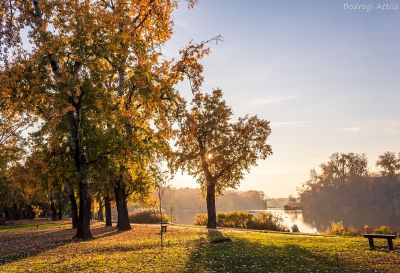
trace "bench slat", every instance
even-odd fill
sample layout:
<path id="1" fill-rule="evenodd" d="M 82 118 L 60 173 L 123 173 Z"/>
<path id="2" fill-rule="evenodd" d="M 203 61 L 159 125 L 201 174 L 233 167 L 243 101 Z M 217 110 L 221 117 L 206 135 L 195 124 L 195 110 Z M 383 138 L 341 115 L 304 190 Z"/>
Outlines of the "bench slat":
<path id="1" fill-rule="evenodd" d="M 388 239 L 386 238 L 396 239 L 397 236 L 396 235 L 382 234 L 364 234 L 363 236 L 366 238 L 381 238 Z"/>

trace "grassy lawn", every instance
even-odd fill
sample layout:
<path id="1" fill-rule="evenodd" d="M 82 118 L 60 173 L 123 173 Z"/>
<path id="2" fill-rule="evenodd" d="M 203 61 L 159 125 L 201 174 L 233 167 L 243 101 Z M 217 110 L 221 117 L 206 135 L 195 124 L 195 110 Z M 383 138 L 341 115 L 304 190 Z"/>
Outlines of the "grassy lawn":
<path id="1" fill-rule="evenodd" d="M 61 221 L 53 222 L 46 220 L 38 219 L 40 220 L 20 220 L 13 222 L 7 222 L 7 225 L 1 226 L 0 227 L 0 233 L 3 232 L 12 231 L 17 229 L 32 230 L 37 230 L 40 226 L 40 229 L 53 228 L 66 228 L 70 226 L 70 221 Z"/>
<path id="2" fill-rule="evenodd" d="M 71 240 L 74 232 L 66 223 L 55 224 L 45 221 L 38 224 L 35 222 L 22 224 L 17 228 L 2 227 L 0 234 L 0 272 L 196 272 L 400 272 L 400 239 L 395 240 L 396 251 L 388 252 L 384 249 L 385 241 L 377 241 L 378 251 L 368 251 L 368 241 L 363 238 L 343 238 L 316 236 L 296 236 L 283 234 L 227 231 L 220 232 L 181 227 L 169 228 L 165 236 L 165 249 L 160 252 L 158 228 L 154 226 L 136 226 L 129 232 L 117 232 L 115 228 L 107 228 L 96 222 L 92 228 L 95 239 L 84 242 Z M 210 243 L 211 239 L 222 235 L 230 237 L 232 241 L 216 244 Z"/>

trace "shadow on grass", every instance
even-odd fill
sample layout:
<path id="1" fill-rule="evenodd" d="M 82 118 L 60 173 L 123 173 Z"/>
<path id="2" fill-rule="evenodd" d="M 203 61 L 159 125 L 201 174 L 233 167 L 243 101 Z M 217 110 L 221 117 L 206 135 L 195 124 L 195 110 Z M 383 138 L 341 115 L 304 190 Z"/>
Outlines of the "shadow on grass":
<path id="1" fill-rule="evenodd" d="M 334 255 L 330 256 L 318 254 L 300 246 L 295 244 L 291 244 L 277 245 L 273 243 L 262 243 L 252 240 L 239 238 L 232 236 L 232 240 L 227 242 L 213 243 L 218 237 L 223 237 L 222 233 L 216 230 L 208 230 L 207 236 L 198 240 L 195 250 L 192 252 L 184 272 L 283 272 L 363 272 L 355 265 L 344 264 Z"/>
<path id="2" fill-rule="evenodd" d="M 57 229 L 53 229 L 37 230 L 31 229 L 21 232 L 9 232 L 0 234 L 0 265 L 2 265 L 15 261 L 23 259 L 27 257 L 34 256 L 47 251 L 70 243 L 77 242 L 76 240 L 72 239 L 75 234 L 76 230 L 69 228 L 68 229 L 62 228 Z M 118 231 L 112 227 L 92 227 L 92 232 L 94 239 L 106 237 L 115 235 Z"/>

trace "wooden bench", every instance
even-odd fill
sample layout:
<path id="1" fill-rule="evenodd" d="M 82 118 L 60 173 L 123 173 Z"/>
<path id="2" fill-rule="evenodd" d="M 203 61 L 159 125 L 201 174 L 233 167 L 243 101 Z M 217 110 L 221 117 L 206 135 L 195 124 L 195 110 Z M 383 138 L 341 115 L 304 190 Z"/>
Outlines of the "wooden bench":
<path id="1" fill-rule="evenodd" d="M 387 239 L 388 245 L 389 250 L 393 250 L 393 244 L 392 240 L 395 239 L 396 239 L 396 235 L 378 234 L 364 234 L 363 236 L 366 238 L 368 238 L 369 242 L 370 249 L 372 250 L 375 248 L 373 239 L 376 238 Z"/>
<path id="2" fill-rule="evenodd" d="M 162 233 L 166 233 L 167 231 L 167 226 L 171 224 L 170 222 L 163 222 L 161 226 L 161 231 Z"/>

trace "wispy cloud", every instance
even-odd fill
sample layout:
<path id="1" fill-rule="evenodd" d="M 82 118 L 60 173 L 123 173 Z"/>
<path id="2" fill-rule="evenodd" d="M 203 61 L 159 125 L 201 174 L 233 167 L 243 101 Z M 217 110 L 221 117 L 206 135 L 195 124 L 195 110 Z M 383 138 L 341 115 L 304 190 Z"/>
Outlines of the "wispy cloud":
<path id="1" fill-rule="evenodd" d="M 343 127 L 345 128 L 340 128 L 333 130 L 336 132 L 352 133 L 355 133 L 360 131 L 360 127 Z"/>
<path id="2" fill-rule="evenodd" d="M 318 124 L 317 122 L 313 121 L 292 121 L 290 122 L 271 122 L 271 126 L 276 127 L 299 127 L 314 126 Z"/>
<path id="3" fill-rule="evenodd" d="M 259 99 L 251 101 L 251 104 L 264 105 L 273 104 L 282 102 L 299 98 L 299 96 L 293 95 L 291 96 L 279 96 L 262 99 Z"/>

